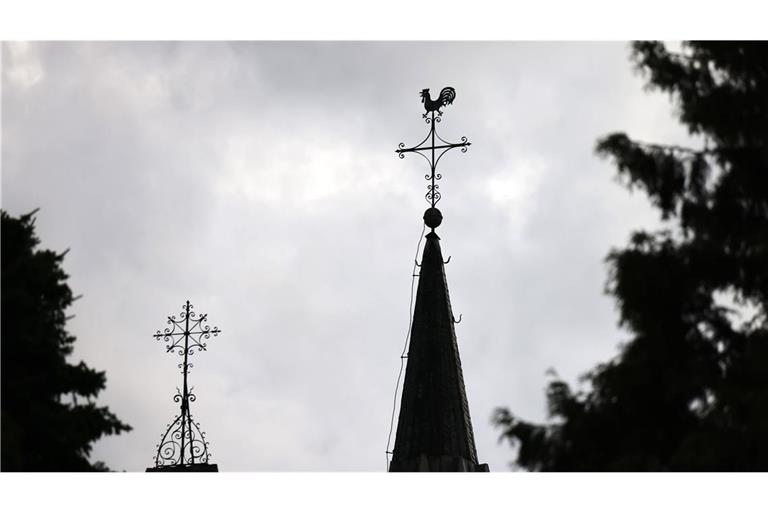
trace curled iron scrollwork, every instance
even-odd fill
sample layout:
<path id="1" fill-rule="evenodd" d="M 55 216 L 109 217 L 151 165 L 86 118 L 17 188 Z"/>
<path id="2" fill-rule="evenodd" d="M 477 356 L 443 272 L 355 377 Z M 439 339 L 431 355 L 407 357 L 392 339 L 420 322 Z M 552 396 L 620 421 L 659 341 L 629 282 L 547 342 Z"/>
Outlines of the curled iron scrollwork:
<path id="1" fill-rule="evenodd" d="M 201 430 L 199 422 L 194 421 L 191 414 L 180 414 L 169 424 L 157 447 L 155 462 L 156 467 L 176 465 L 201 464 L 208 463 L 210 456 L 208 448 L 209 444 L 205 438 L 205 433 Z"/>
<path id="2" fill-rule="evenodd" d="M 194 354 L 195 350 L 207 350 L 207 344 L 201 340 L 206 340 L 210 339 L 211 335 L 216 336 L 222 332 L 216 327 L 212 328 L 208 325 L 204 325 L 207 321 L 207 313 L 198 317 L 194 311 L 192 305 L 188 303 L 182 306 L 182 312 L 178 321 L 175 315 L 169 316 L 167 322 L 171 327 L 165 328 L 162 333 L 159 329 L 154 336 L 156 340 L 163 340 L 166 344 L 166 351 L 170 352 L 178 349 L 178 355 L 182 356 L 186 353 L 188 356 Z"/>
<path id="3" fill-rule="evenodd" d="M 441 198 L 441 194 L 438 190 L 440 185 L 428 185 L 428 191 L 426 195 L 425 194 L 425 199 L 432 204 L 437 204 Z"/>
<path id="4" fill-rule="evenodd" d="M 176 403 L 180 403 L 184 399 L 184 395 L 180 389 L 176 388 L 177 393 L 174 395 L 173 400 Z M 187 393 L 186 397 L 189 402 L 194 402 L 196 399 L 196 395 L 192 393 L 193 387 L 191 387 Z"/>

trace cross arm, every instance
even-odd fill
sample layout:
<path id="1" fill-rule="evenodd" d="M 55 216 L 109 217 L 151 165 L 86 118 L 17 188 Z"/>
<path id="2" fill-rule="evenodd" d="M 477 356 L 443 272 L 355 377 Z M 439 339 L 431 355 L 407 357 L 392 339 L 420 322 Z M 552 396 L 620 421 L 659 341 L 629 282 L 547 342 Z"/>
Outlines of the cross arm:
<path id="1" fill-rule="evenodd" d="M 440 145 L 436 146 L 429 146 L 421 147 L 417 146 L 409 148 L 401 149 L 397 149 L 396 153 L 400 154 L 410 152 L 424 151 L 429 150 L 446 149 L 450 149 L 458 147 L 466 147 L 472 144 L 469 142 L 463 142 L 461 143 L 457 143 Z"/>

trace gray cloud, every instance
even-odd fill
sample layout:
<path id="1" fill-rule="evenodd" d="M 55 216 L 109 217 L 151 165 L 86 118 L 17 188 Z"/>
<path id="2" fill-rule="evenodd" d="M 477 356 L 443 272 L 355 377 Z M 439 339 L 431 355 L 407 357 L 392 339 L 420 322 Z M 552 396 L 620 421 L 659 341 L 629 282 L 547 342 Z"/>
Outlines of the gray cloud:
<path id="1" fill-rule="evenodd" d="M 444 223 L 440 229 L 454 311 L 464 317 L 457 331 L 480 459 L 503 471 L 513 452 L 500 444 L 488 420 L 494 406 L 506 405 L 530 419 L 544 419 L 545 369 L 553 367 L 570 380 L 612 354 L 622 338 L 611 299 L 602 295 L 607 250 L 625 243 L 632 228 L 659 224 L 642 195 L 631 195 L 615 183 L 613 167 L 592 155 L 596 137 L 620 129 L 647 140 L 684 140 L 685 134 L 671 121 L 668 100 L 642 92 L 642 79 L 632 73 L 624 43 L 64 43 L 3 45 L 3 207 L 15 215 L 41 206 L 37 227 L 46 247 L 71 250 L 65 261 L 72 289 L 85 296 L 73 306 L 71 330 L 78 338 L 75 356 L 108 373 L 108 385 L 99 400 L 136 428 L 132 433 L 99 441 L 94 456 L 117 468 L 138 471 L 151 464 L 154 446 L 175 411 L 171 396 L 179 380 L 175 359 L 150 337 L 188 298 L 224 332 L 194 361 L 195 413 L 210 438 L 214 461 L 224 470 L 383 470 L 393 391 L 407 324 L 411 264 L 425 206 L 425 166 L 418 157 L 395 158 L 397 142 L 416 143 L 426 134 L 417 93 L 424 87 L 454 86 L 459 94 L 438 129 L 448 139 L 467 135 L 474 145 L 467 154 L 449 154 L 441 161 Z"/>

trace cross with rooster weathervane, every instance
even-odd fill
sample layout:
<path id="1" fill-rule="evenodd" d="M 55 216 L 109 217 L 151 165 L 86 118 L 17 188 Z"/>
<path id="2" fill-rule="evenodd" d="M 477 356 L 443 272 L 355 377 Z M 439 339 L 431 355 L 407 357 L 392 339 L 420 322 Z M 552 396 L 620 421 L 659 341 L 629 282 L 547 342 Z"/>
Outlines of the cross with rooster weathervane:
<path id="1" fill-rule="evenodd" d="M 467 137 L 461 137 L 461 143 L 450 143 L 439 136 L 436 131 L 436 123 L 440 122 L 443 113 L 440 109 L 453 103 L 456 96 L 455 89 L 451 87 L 446 87 L 441 90 L 440 94 L 436 100 L 432 100 L 429 93 L 429 89 L 423 89 L 420 94 L 426 112 L 422 115 L 430 126 L 430 130 L 425 139 L 415 146 L 406 148 L 404 143 L 400 143 L 396 152 L 400 158 L 404 158 L 405 154 L 411 152 L 419 154 L 426 159 L 430 167 L 430 173 L 424 177 L 430 182 L 425 199 L 432 205 L 425 215 L 425 220 L 428 226 L 434 230 L 440 223 L 442 216 L 435 206 L 441 197 L 437 183 L 443 176 L 436 172 L 436 167 L 441 157 L 448 151 L 454 148 L 461 148 L 461 152 L 466 152 L 471 143 L 467 141 Z"/>

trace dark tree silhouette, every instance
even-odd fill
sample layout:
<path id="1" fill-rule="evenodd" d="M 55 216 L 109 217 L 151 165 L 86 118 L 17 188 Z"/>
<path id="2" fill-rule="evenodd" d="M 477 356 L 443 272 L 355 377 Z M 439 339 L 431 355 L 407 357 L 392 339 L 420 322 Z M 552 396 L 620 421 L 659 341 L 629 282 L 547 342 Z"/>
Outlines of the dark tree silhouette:
<path id="1" fill-rule="evenodd" d="M 622 324 L 633 334 L 613 360 L 599 365 L 582 378 L 583 390 L 575 391 L 559 378 L 551 381 L 547 393 L 550 421 L 542 425 L 525 422 L 504 409 L 497 409 L 493 420 L 505 438 L 519 447 L 517 464 L 525 469 L 563 471 L 768 470 L 768 167 L 768 45 L 761 43 L 692 42 L 683 44 L 681 53 L 670 52 L 661 42 L 634 43 L 632 56 L 652 88 L 671 94 L 678 118 L 701 143 L 701 150 L 635 141 L 620 132 L 597 141 L 597 154 L 613 159 L 627 187 L 642 189 L 670 228 L 659 232 L 634 232 L 627 248 L 611 252 L 607 258 L 609 269 L 607 291 L 615 297 Z"/>
<path id="2" fill-rule="evenodd" d="M 92 443 L 103 435 L 116 434 L 132 430 L 105 407 L 97 407 L 92 401 L 105 386 L 105 374 L 91 369 L 82 362 L 76 365 L 66 362 L 76 339 L 65 330 L 66 310 L 74 300 L 61 264 L 66 253 L 57 254 L 49 250 L 36 249 L 39 243 L 34 231 L 34 212 L 15 219 L 2 210 L 2 233 L 1 362 L 1 463 L 3 471 L 87 471 L 108 469 L 101 461 L 91 464 L 88 459 Z"/>

